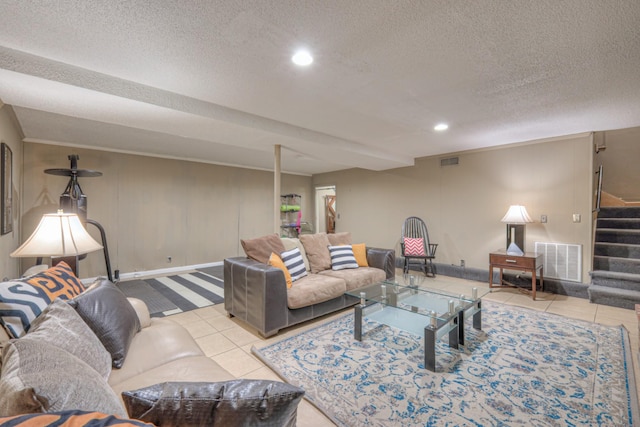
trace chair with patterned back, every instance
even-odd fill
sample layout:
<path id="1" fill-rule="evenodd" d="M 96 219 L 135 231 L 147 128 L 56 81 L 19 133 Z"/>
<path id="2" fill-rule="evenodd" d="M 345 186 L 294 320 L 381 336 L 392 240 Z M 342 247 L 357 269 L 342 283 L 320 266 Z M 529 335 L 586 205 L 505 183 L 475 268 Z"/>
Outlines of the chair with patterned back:
<path id="1" fill-rule="evenodd" d="M 436 251 L 438 245 L 430 242 L 427 227 L 424 221 L 417 217 L 409 217 L 403 222 L 401 239 L 400 243 L 404 260 L 403 265 L 403 273 L 408 273 L 411 265 L 416 265 L 424 272 L 425 276 L 435 277 L 435 270 L 433 265 L 433 261 Z"/>

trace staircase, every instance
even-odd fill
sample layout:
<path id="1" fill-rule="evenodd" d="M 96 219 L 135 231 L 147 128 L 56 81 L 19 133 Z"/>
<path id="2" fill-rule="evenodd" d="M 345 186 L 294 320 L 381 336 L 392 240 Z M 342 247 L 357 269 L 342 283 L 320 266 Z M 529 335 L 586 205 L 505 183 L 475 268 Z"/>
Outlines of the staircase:
<path id="1" fill-rule="evenodd" d="M 591 277 L 591 283 L 588 289 L 590 302 L 630 309 L 634 309 L 635 304 L 640 302 L 640 207 L 604 207 L 599 210 L 596 225 L 594 251 L 593 269 L 590 273 Z"/>

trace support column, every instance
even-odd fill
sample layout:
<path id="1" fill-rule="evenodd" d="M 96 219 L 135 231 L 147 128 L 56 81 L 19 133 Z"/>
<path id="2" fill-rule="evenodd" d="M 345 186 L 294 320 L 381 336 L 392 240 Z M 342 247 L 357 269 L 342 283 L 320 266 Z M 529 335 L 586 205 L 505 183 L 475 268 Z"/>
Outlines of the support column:
<path id="1" fill-rule="evenodd" d="M 281 147 L 279 144 L 274 146 L 274 232 L 280 235 L 280 206 L 281 202 L 280 198 L 281 188 Z"/>

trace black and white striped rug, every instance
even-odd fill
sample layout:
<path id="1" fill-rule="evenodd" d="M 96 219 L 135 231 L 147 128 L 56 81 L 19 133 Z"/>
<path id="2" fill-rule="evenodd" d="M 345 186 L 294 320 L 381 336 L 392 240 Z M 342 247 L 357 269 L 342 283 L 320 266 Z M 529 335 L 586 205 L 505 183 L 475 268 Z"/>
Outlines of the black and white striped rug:
<path id="1" fill-rule="evenodd" d="M 194 272 L 142 280 L 132 280 L 118 283 L 118 287 L 129 297 L 139 298 L 146 303 L 152 317 L 162 317 L 222 303 L 224 299 L 224 283 L 222 279 L 206 272 L 199 271 Z"/>

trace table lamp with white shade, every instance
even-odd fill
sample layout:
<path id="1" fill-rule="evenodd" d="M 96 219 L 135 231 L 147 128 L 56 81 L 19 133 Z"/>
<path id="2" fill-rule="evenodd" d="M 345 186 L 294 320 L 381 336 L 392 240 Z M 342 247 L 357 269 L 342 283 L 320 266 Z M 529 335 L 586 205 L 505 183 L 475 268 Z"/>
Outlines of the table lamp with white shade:
<path id="1" fill-rule="evenodd" d="M 45 214 L 31 236 L 17 249 L 11 253 L 11 257 L 52 257 L 52 264 L 56 261 L 66 261 L 71 267 L 78 277 L 77 256 L 89 253 L 103 248 L 100 244 L 93 239 L 83 226 L 77 214 L 63 213 L 60 209 L 57 213 Z"/>
<path id="2" fill-rule="evenodd" d="M 504 216 L 501 221 L 507 223 L 507 240 L 506 244 L 507 248 L 507 254 L 520 256 L 524 255 L 525 243 L 525 223 L 532 223 L 533 221 L 527 212 L 525 207 L 521 205 L 512 205 Z"/>

